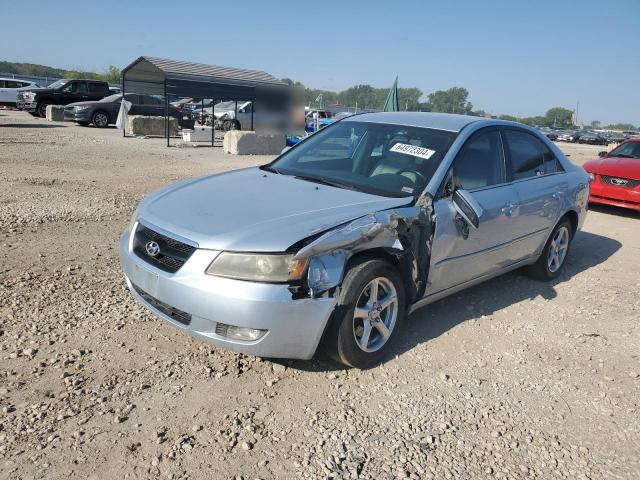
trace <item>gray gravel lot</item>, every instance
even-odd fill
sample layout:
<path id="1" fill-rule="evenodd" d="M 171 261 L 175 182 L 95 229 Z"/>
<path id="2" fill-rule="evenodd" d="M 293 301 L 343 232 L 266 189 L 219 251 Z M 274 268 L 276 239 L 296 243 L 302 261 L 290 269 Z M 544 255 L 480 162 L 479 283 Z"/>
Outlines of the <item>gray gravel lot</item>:
<path id="1" fill-rule="evenodd" d="M 554 283 L 538 283 L 516 271 L 415 312 L 388 362 L 369 371 L 346 370 L 328 361 L 274 362 L 217 350 L 181 334 L 138 306 L 127 293 L 118 264 L 117 241 L 138 201 L 147 193 L 173 180 L 262 163 L 269 157 L 225 157 L 219 148 L 165 148 L 163 139 L 123 139 L 118 131 L 46 122 L 21 112 L 0 112 L 0 479 L 186 478 L 344 478 L 567 479 L 640 478 L 640 215 L 602 208 L 590 212 L 583 230 L 576 238 L 564 273 Z M 594 157 L 601 147 L 562 145 L 577 164 Z"/>

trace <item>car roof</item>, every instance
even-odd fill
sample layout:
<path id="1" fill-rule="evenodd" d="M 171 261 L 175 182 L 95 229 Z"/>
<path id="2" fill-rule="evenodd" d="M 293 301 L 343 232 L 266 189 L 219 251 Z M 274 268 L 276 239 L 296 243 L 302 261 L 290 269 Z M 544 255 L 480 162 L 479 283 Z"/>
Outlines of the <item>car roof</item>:
<path id="1" fill-rule="evenodd" d="M 29 83 L 35 83 L 34 81 L 28 80 L 15 78 L 5 77 L 0 77 L 0 80 L 7 80 L 24 82 Z"/>
<path id="2" fill-rule="evenodd" d="M 370 113 L 357 114 L 346 118 L 340 121 L 346 121 L 384 123 L 435 129 L 458 132 L 468 125 L 475 122 L 487 121 L 487 118 L 467 115 L 425 112 L 376 112 Z"/>

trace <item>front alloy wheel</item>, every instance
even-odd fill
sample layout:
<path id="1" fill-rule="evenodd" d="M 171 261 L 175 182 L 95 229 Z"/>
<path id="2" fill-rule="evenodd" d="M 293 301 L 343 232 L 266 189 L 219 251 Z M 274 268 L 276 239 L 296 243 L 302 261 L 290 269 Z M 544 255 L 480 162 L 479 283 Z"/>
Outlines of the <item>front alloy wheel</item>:
<path id="1" fill-rule="evenodd" d="M 107 114 L 104 112 L 99 111 L 94 114 L 92 119 L 92 123 L 93 123 L 95 127 L 102 128 L 108 127 L 109 121 Z"/>
<path id="2" fill-rule="evenodd" d="M 547 261 L 548 267 L 550 272 L 554 273 L 558 271 L 564 262 L 569 246 L 570 234 L 568 228 L 564 225 L 563 225 L 555 231 L 549 250 L 548 248 Z"/>
<path id="3" fill-rule="evenodd" d="M 332 315 L 326 339 L 329 354 L 343 364 L 357 368 L 368 368 L 382 362 L 405 317 L 405 295 L 402 279 L 396 268 L 388 262 L 380 259 L 362 258 L 350 267 L 341 286 L 337 305 Z"/>
<path id="4" fill-rule="evenodd" d="M 368 353 L 377 351 L 383 347 L 390 337 L 396 323 L 398 311 L 398 302 L 396 289 L 388 278 L 379 277 L 372 280 L 363 290 L 354 310 L 353 319 L 353 331 L 355 340 L 361 350 Z"/>

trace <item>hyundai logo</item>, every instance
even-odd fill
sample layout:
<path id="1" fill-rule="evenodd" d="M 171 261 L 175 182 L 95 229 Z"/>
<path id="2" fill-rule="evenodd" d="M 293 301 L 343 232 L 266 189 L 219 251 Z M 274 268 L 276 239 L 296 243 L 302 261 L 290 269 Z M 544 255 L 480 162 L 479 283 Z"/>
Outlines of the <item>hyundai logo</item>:
<path id="1" fill-rule="evenodd" d="M 160 252 L 160 247 L 158 243 L 154 241 L 150 241 L 145 244 L 145 249 L 147 254 L 152 257 L 156 257 Z"/>
<path id="2" fill-rule="evenodd" d="M 619 178 L 611 178 L 611 183 L 615 185 L 626 185 L 628 182 L 628 180 Z"/>

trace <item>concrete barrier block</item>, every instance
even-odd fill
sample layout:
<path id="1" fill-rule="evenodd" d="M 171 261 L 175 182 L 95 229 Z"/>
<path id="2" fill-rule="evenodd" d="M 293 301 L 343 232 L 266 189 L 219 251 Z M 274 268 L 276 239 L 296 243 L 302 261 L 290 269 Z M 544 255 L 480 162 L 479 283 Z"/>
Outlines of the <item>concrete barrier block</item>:
<path id="1" fill-rule="evenodd" d="M 58 105 L 46 105 L 46 112 L 45 116 L 46 120 L 53 121 L 64 121 L 64 106 Z"/>
<path id="2" fill-rule="evenodd" d="M 132 115 L 128 116 L 127 129 L 127 134 L 137 136 L 165 136 L 165 117 L 157 116 L 149 116 Z M 178 128 L 177 118 L 169 117 L 169 132 L 172 136 L 177 134 Z"/>
<path id="3" fill-rule="evenodd" d="M 223 140 L 223 152 L 236 155 L 275 155 L 280 154 L 286 144 L 286 142 L 284 134 L 272 133 L 257 133 L 254 131 L 246 131 L 232 130 L 225 134 Z"/>

